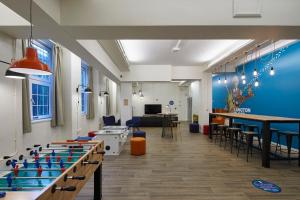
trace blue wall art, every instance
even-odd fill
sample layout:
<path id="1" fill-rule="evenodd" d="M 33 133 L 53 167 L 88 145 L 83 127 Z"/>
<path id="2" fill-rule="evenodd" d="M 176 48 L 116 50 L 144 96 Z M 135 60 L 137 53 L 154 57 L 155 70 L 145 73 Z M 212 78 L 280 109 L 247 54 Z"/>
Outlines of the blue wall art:
<path id="1" fill-rule="evenodd" d="M 300 42 L 295 42 L 287 46 L 279 49 L 272 54 L 272 53 L 267 54 L 255 60 L 246 63 L 245 68 L 246 84 L 243 84 L 241 78 L 243 71 L 243 66 L 238 66 L 235 73 L 226 73 L 227 84 L 224 84 L 225 73 L 213 76 L 213 108 L 224 108 L 231 112 L 237 112 L 253 114 L 300 118 Z M 272 124 L 272 127 L 277 128 L 283 131 L 298 131 L 298 126 L 294 124 Z M 258 74 L 256 78 L 253 76 L 253 72 L 256 67 Z M 273 66 L 275 74 L 271 77 L 270 73 L 271 68 Z M 298 141 L 294 140 L 293 143 L 293 147 L 298 146 Z M 257 81 L 259 85 L 255 88 L 255 81 Z M 283 138 L 281 143 L 285 143 L 285 138 Z M 274 137 L 272 141 L 276 141 Z M 220 78 L 221 83 L 218 82 Z M 254 122 L 248 122 L 252 124 Z M 257 125 L 261 125 L 259 122 Z"/>

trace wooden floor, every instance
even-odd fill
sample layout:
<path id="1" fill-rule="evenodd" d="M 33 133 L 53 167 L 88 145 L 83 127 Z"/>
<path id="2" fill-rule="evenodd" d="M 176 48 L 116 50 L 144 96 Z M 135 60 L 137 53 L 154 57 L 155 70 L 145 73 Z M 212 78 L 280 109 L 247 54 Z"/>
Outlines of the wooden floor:
<path id="1" fill-rule="evenodd" d="M 181 130 L 182 137 L 178 136 L 177 141 L 167 138 L 161 139 L 161 128 L 143 128 L 147 133 L 147 153 L 145 156 L 135 157 L 130 155 L 129 144 L 126 145 L 124 150 L 120 156 L 114 157 L 106 157 L 103 168 L 103 200 L 110 200 L 204 200 L 239 200 L 280 199 L 284 200 L 289 199 L 300 200 L 300 169 L 297 165 L 297 161 L 293 161 L 290 165 L 287 161 L 272 161 L 270 169 L 262 168 L 259 154 L 256 152 L 247 164 L 245 153 L 242 151 L 238 159 L 235 151 L 232 155 L 229 150 L 210 142 L 207 137 L 201 134 L 190 134 L 187 129 L 187 125 L 182 125 Z M 256 178 L 259 178 L 276 183 L 282 187 L 282 192 L 277 194 L 269 193 L 253 188 L 251 181 Z M 83 200 L 93 199 L 93 180 L 92 178 L 79 195 L 77 200 Z"/>

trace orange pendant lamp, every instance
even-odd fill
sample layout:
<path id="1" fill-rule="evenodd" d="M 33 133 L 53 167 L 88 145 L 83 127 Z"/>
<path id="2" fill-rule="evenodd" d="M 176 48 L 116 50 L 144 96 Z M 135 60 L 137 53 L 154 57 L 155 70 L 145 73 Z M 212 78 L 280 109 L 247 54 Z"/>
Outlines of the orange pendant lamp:
<path id="1" fill-rule="evenodd" d="M 32 0 L 30 0 L 30 25 L 31 23 L 30 30 L 30 38 L 29 43 L 30 47 L 27 47 L 26 50 L 25 57 L 12 63 L 9 69 L 14 72 L 15 72 L 32 75 L 50 75 L 52 74 L 47 64 L 42 63 L 38 58 L 37 50 L 31 46 L 32 34 Z"/>
<path id="2" fill-rule="evenodd" d="M 32 47 L 28 47 L 27 49 L 26 47 L 26 52 L 25 57 L 12 63 L 10 69 L 12 71 L 25 74 L 36 75 L 51 75 L 51 72 L 48 66 L 48 65 L 45 64 L 39 61 L 36 49 Z"/>

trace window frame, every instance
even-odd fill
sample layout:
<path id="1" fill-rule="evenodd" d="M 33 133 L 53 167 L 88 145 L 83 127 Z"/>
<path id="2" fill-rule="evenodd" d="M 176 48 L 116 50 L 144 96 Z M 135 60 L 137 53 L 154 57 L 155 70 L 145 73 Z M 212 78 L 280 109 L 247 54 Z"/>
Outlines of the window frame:
<path id="1" fill-rule="evenodd" d="M 88 94 L 83 92 L 88 87 L 89 81 L 89 77 L 88 73 L 89 67 L 87 63 L 85 61 L 81 60 L 81 71 L 80 88 L 81 107 L 81 114 L 83 115 L 87 115 L 88 99 Z M 84 82 L 83 79 L 83 78 L 85 78 Z"/>
<path id="2" fill-rule="evenodd" d="M 30 75 L 28 79 L 29 81 L 29 87 L 30 103 L 31 115 L 31 119 L 32 123 L 47 120 L 51 120 L 52 118 L 52 101 L 53 81 L 53 75 L 50 75 L 49 79 L 48 80 L 44 78 L 41 76 L 34 75 Z M 40 115 L 34 116 L 33 113 L 33 109 L 34 105 L 33 96 L 32 90 L 33 84 L 41 85 L 44 86 L 49 87 L 48 101 L 49 105 L 49 113 L 46 115 Z M 53 70 L 53 44 L 51 41 L 47 40 L 34 40 L 33 39 L 32 44 L 41 48 L 48 52 L 50 56 L 48 65 L 52 72 Z"/>

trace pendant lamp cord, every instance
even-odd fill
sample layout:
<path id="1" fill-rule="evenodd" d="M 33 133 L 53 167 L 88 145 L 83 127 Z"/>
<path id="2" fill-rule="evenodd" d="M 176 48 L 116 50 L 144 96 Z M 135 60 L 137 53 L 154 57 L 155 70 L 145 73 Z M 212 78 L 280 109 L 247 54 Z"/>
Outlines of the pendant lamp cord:
<path id="1" fill-rule="evenodd" d="M 243 75 L 245 75 L 245 65 L 247 58 L 247 53 L 245 51 L 245 56 L 243 66 Z"/>
<path id="2" fill-rule="evenodd" d="M 255 48 L 255 71 L 257 67 L 257 48 Z"/>
<path id="3" fill-rule="evenodd" d="M 273 45 L 272 58 L 272 64 L 274 62 L 274 58 L 275 46 L 275 41 L 273 39 L 272 43 L 273 41 Z"/>
<path id="4" fill-rule="evenodd" d="M 226 69 L 227 61 L 225 64 L 225 80 L 227 80 Z"/>
<path id="5" fill-rule="evenodd" d="M 30 19 L 30 34 L 29 45 L 31 48 L 32 44 L 33 30 L 32 17 L 32 0 L 30 0 L 30 17 L 29 15 Z"/>
<path id="6" fill-rule="evenodd" d="M 11 63 L 1 60 L 0 59 L 0 63 L 4 63 L 5 64 L 10 65 Z"/>

